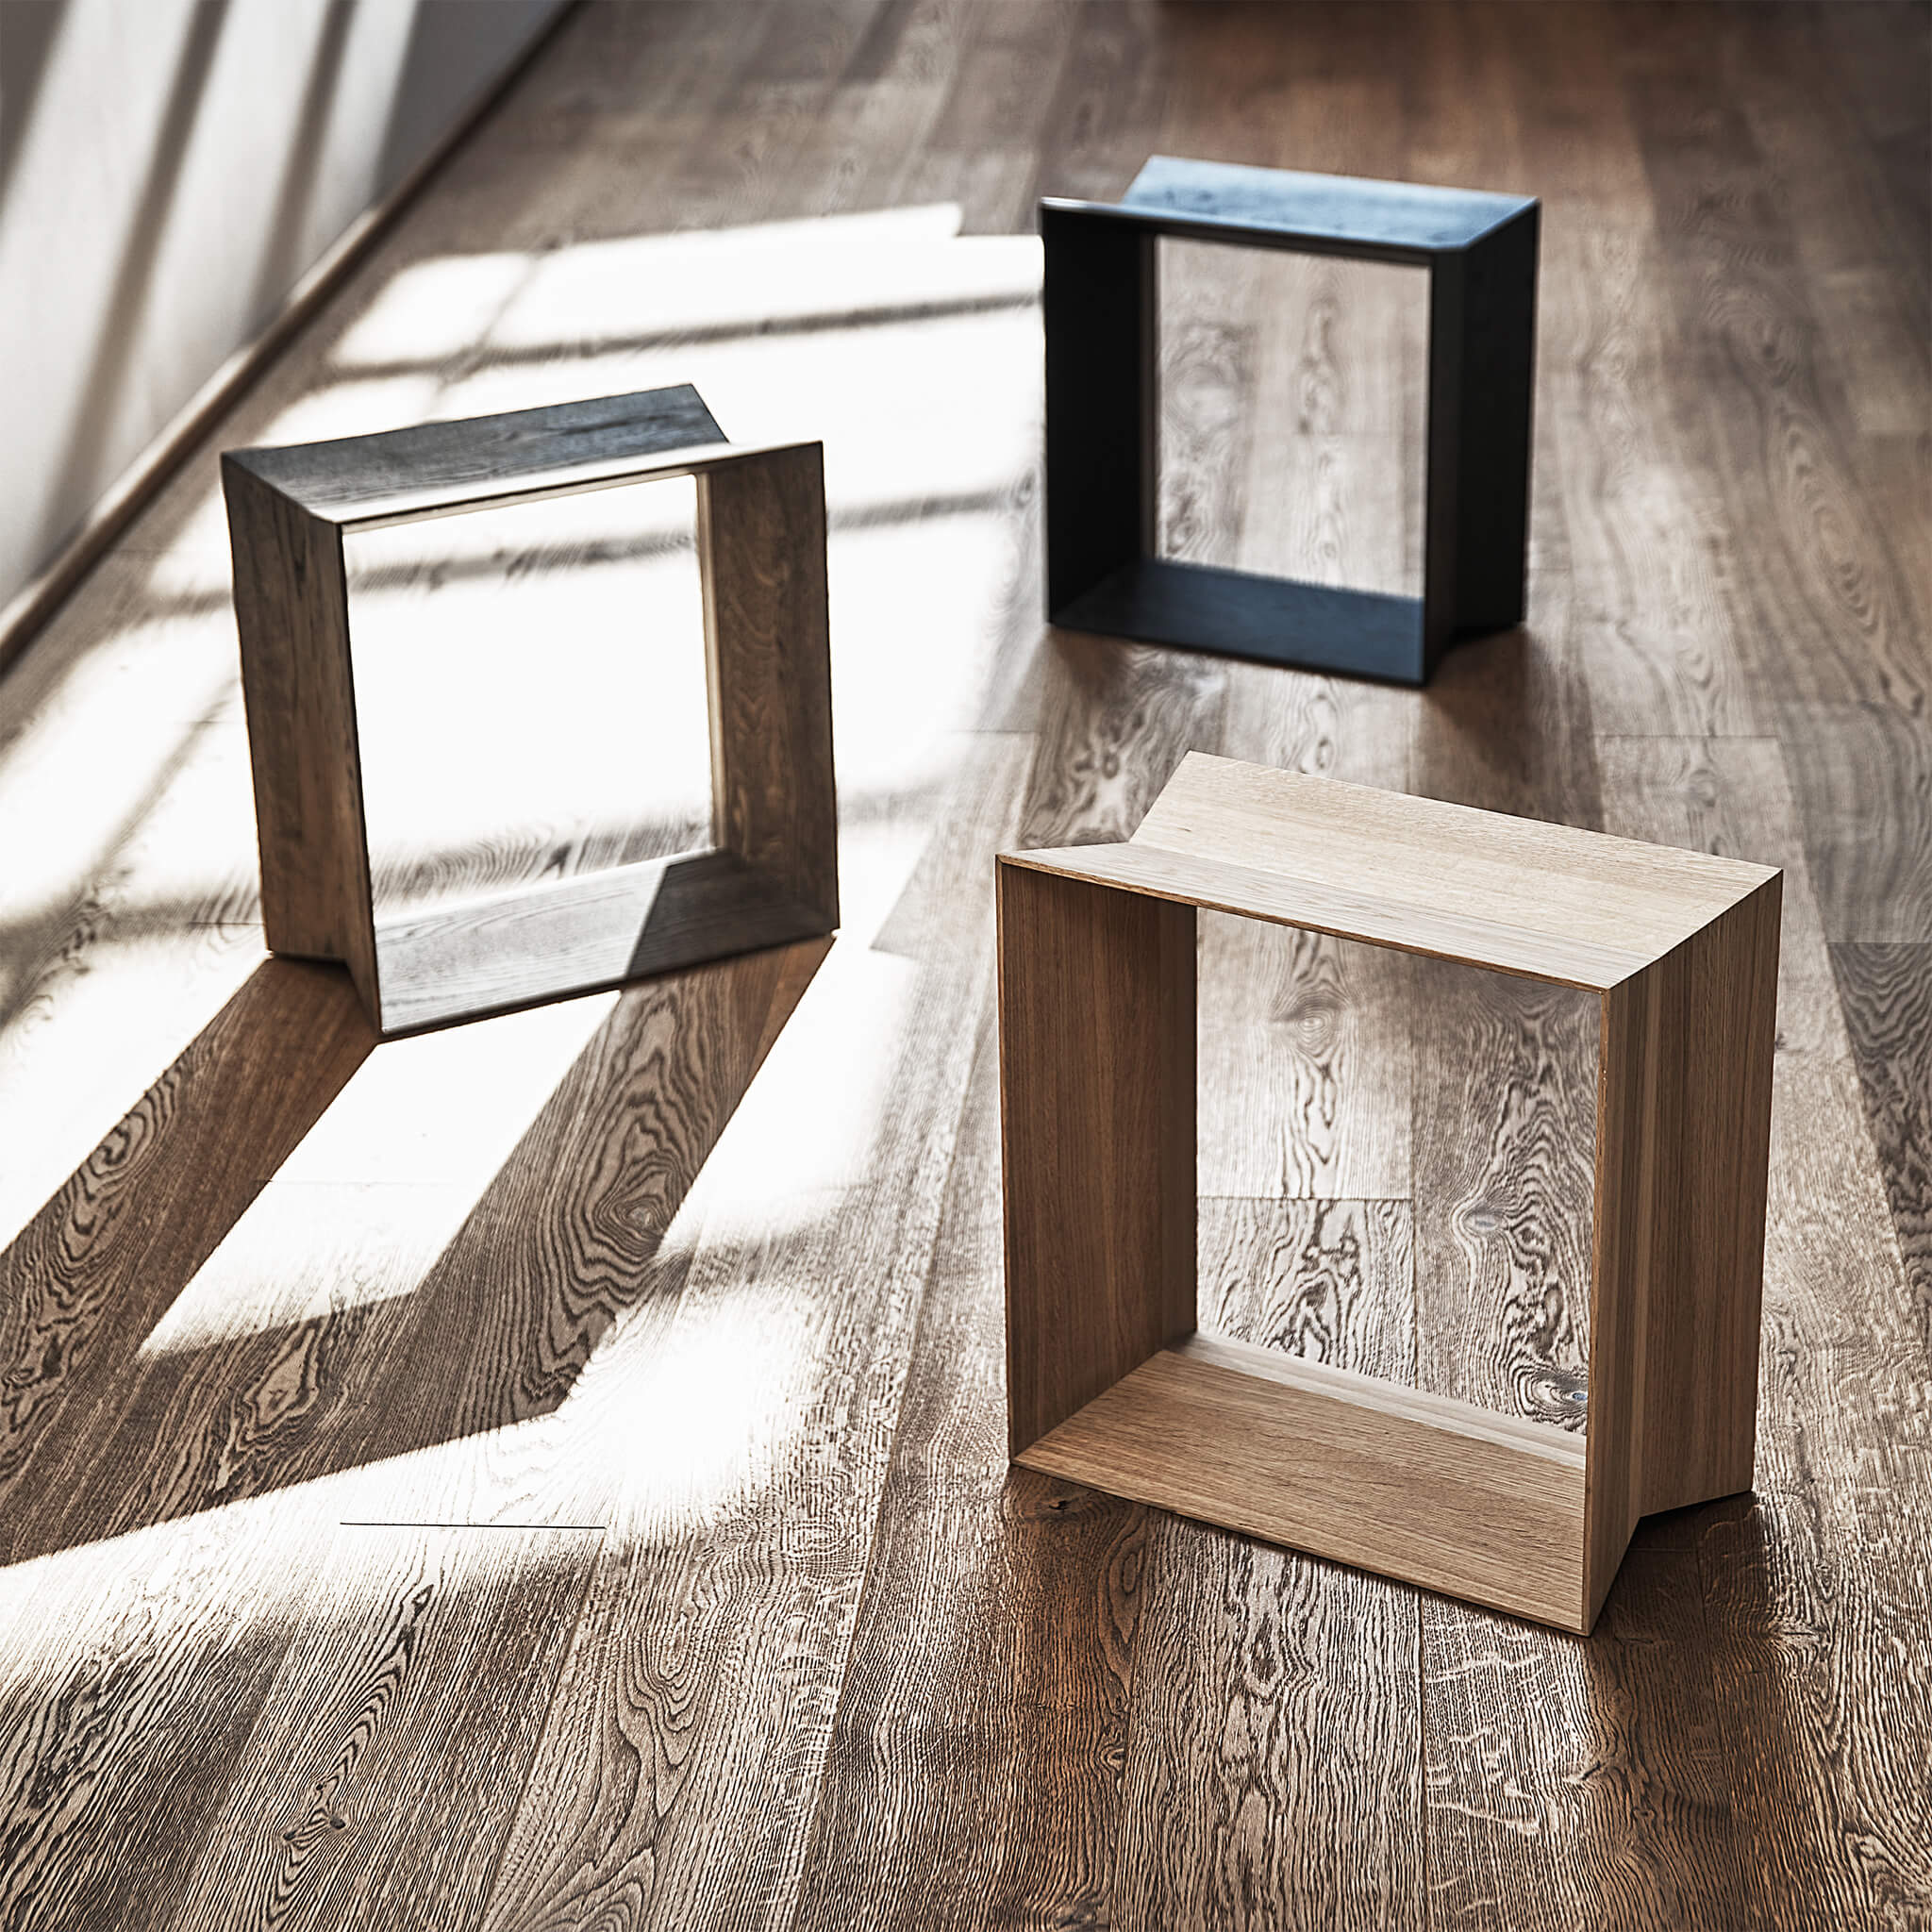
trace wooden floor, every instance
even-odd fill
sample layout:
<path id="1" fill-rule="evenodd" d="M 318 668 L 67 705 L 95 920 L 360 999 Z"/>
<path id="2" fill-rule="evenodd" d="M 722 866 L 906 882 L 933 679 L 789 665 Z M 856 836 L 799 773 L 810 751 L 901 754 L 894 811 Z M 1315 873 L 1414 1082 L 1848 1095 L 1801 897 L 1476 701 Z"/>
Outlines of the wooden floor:
<path id="1" fill-rule="evenodd" d="M 734 438 L 826 441 L 844 928 L 822 942 L 375 1048 L 344 975 L 261 956 L 226 552 L 211 451 L 201 454 L 0 684 L 0 1904 L 7 1932 L 51 1927 L 1895 1927 L 1932 1925 L 1932 226 L 1925 7 L 1064 5 L 1004 0 L 699 0 L 584 8 L 216 442 L 300 440 L 691 379 Z M 1779 864 L 1787 871 L 1756 1493 L 1644 1524 L 1591 1641 L 1579 1641 L 1006 1466 L 991 883 L 995 847 L 1124 838 L 1189 747 Z M 1040 622 L 1038 194 L 1114 195 L 1152 151 L 1529 192 L 1544 199 L 1530 622 L 1455 653 L 1422 693 L 1052 632 Z M 1204 921 L 1200 1180 L 1204 1319 L 1223 1330 L 1573 1428 L 1581 1422 L 1594 1040 L 1585 1004 L 1338 943 Z M 690 499 L 674 489 L 389 531 L 354 558 L 377 868 L 391 906 L 683 848 L 701 837 L 707 783 Z M 1416 571 L 1423 312 L 1407 272 L 1176 247 L 1164 262 L 1163 533 L 1171 553 L 1395 590 Z"/>

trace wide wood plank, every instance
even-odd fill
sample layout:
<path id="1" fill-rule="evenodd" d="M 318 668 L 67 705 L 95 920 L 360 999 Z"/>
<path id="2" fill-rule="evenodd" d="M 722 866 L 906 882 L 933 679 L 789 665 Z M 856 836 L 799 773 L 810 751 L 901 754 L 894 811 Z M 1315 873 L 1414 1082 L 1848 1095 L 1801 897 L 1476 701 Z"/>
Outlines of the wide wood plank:
<path id="1" fill-rule="evenodd" d="M 76 1453 L 110 1381 L 137 1345 L 375 1044 L 344 972 L 291 961 L 267 961 L 5 1253 L 5 1435 L 0 1437 L 0 1474 L 8 1494 L 6 1543 L 16 1558 L 68 1500 L 54 1475 L 63 1457 Z"/>
<path id="2" fill-rule="evenodd" d="M 850 923 L 825 972 L 846 985 L 827 1019 L 887 1006 L 894 1024 L 874 1031 L 872 1077 L 855 1083 L 849 1039 L 835 1035 L 765 1091 L 766 1120 L 709 1172 L 689 1272 L 664 1347 L 677 1386 L 707 1391 L 723 1435 L 692 1427 L 706 1453 L 631 1460 L 614 1509 L 614 1546 L 594 1585 L 484 1923 L 508 1928 L 568 1923 L 620 1901 L 635 1924 L 684 1924 L 741 1900 L 781 1924 L 800 1886 L 814 1789 L 824 1771 L 914 1337 L 979 1028 L 959 1020 L 989 1011 L 992 990 L 992 897 L 973 876 L 985 852 L 1012 827 L 1031 742 L 991 738 L 978 747 L 891 923 L 892 953 L 871 952 Z M 823 1105 L 832 1066 L 851 1098 L 842 1134 Z M 660 1662 L 649 1631 L 680 1633 Z M 911 1173 L 907 1193 L 874 1177 Z M 936 1081 L 952 1096 L 938 1125 Z M 794 1746 L 774 1758 L 770 1740 L 783 1733 Z"/>
<path id="3" fill-rule="evenodd" d="M 404 1528 L 345 1524 L 316 1573 L 325 1607 L 304 1616 L 239 1765 L 228 1808 L 211 1835 L 172 1926 L 231 1926 L 239 1918 L 273 1926 L 384 1926 L 430 1913 L 453 1927 L 475 1924 L 584 1592 L 599 1530 Z M 491 1682 L 515 1688 L 505 1711 L 477 1690 Z"/>
<path id="4" fill-rule="evenodd" d="M 1418 964 L 1414 1038 L 1413 1181 L 1418 1386 L 1506 1413 L 1580 1431 L 1586 1420 L 1593 1195 L 1597 1162 L 1599 1003 L 1574 991 L 1427 960 Z"/>
<path id="5" fill-rule="evenodd" d="M 1165 1514 L 1150 1529 L 1144 1602 L 1136 1623 L 1130 1722 L 1113 1904 L 1123 1925 L 1319 1922 L 1355 1927 L 1424 1924 L 1421 1836 L 1422 1733 L 1412 1662 L 1418 1640 L 1418 1593 L 1406 1586 Z M 1215 1202 L 1201 1204 L 1201 1316 L 1208 1329 L 1402 1384 L 1413 1378 L 1414 1325 L 1407 1202 Z"/>
<path id="6" fill-rule="evenodd" d="M 1677 391 L 1681 423 L 1724 491 L 1747 597 L 1756 611 L 1754 666 L 1776 697 L 1830 702 L 1879 701 L 1922 713 L 1932 692 L 1924 641 L 1913 633 L 1890 549 L 1858 513 L 1857 482 L 1822 391 L 1820 331 L 1797 269 L 1795 243 L 1760 150 L 1738 104 L 1713 109 L 1692 77 L 1700 66 L 1725 60 L 1731 25 L 1700 10 L 1675 20 L 1633 59 L 1629 94 L 1649 174 L 1682 337 L 1707 380 Z"/>
<path id="7" fill-rule="evenodd" d="M 1122 1804 L 1120 1766 L 1127 1746 L 1130 1655 L 1144 1599 L 1149 1511 L 1008 1465 L 1005 1408 L 997 1036 L 985 1024 L 922 1308 L 915 1354 L 805 1868 L 797 1925 L 831 1928 L 870 1917 L 890 1927 L 985 1927 L 1090 1917 L 1105 1908 Z M 903 1641 L 908 1619 L 926 1634 L 917 1645 Z"/>
<path id="8" fill-rule="evenodd" d="M 1677 1924 L 1674 1900 L 1712 1898 L 1714 1918 L 1734 1917 L 1727 1869 L 1712 1853 L 1724 1842 L 1721 1811 L 1707 1836 L 1663 1823 L 1648 1793 L 1707 1790 L 1710 1774 L 1693 1731 L 1672 1721 L 1647 1729 L 1644 1758 L 1608 1752 L 1593 1714 L 1624 1687 L 1649 1652 L 1614 1649 L 1605 1641 L 1622 1599 L 1613 1589 L 1588 1653 L 1542 1631 L 1507 1625 L 1445 1602 L 1424 1603 L 1421 1650 L 1425 1757 L 1425 1838 L 1429 1893 L 1437 1924 L 1561 1928 L 1606 1914 L 1606 1870 L 1648 1874 L 1647 1892 L 1624 1883 L 1615 1894 L 1634 1924 Z M 1532 523 L 1531 608 L 1523 634 L 1454 651 L 1441 667 L 1418 733 L 1414 765 L 1419 788 L 1460 802 L 1585 826 L 1608 824 L 1593 730 L 1590 666 L 1551 412 L 1541 408 Z M 1646 220 L 1648 192 L 1619 136 L 1628 113 L 1616 88 L 1596 85 L 1546 140 L 1536 135 L 1545 90 L 1521 68 L 1516 11 L 1475 6 L 1429 10 L 1418 54 L 1410 168 L 1449 178 L 1531 183 L 1554 161 L 1573 190 L 1567 206 L 1552 198 L 1546 234 Z M 1668 1672 L 1691 1707 L 1713 1701 L 1709 1655 L 1695 1619 L 1688 1619 Z M 1616 51 L 1641 38 L 1607 13 L 1604 25 Z M 1544 303 L 1588 302 L 1590 289 L 1556 295 L 1545 278 Z M 1446 1143 L 1467 1142 L 1453 1114 L 1442 1129 Z M 1551 371 L 1548 336 L 1539 368 Z"/>
<path id="9" fill-rule="evenodd" d="M 1932 1327 L 1932 946 L 1842 944 L 1831 948 L 1874 1146 L 1884 1179 L 1903 1260 L 1921 1320 Z"/>
<path id="10" fill-rule="evenodd" d="M 493 1923 L 1245 1925 L 1916 1924 L 1929 1909 L 1923 1196 L 1924 735 L 1932 560 L 1926 503 L 1928 32 L 1923 6 L 1539 8 L 1468 0 L 1319 9 L 933 0 L 579 8 L 493 119 L 0 683 L 0 1233 L 96 1174 L 81 1274 L 114 1290 L 30 1353 L 57 1412 L 5 1501 L 0 1619 L 0 1919 L 32 1927 L 164 1924 L 307 1789 L 267 1744 L 340 1689 L 319 1661 L 372 1609 L 342 1576 L 346 1519 L 609 1524 L 582 1591 L 469 1563 L 435 1608 L 543 1662 L 416 1681 L 425 1724 L 385 1730 L 362 1763 L 491 1762 L 478 1829 L 458 1775 L 410 1817 L 353 1818 L 343 1916 L 421 1917 L 411 1883 L 444 1879 L 472 1921 L 478 1863 L 500 1846 Z M 1589 1643 L 1005 1463 L 995 1059 L 990 981 L 937 976 L 904 1055 L 905 981 L 990 915 L 993 849 L 1125 840 L 1191 748 L 1784 869 L 1784 939 L 1756 1492 L 1642 1524 Z M 341 436 L 689 380 L 736 437 L 825 438 L 847 935 L 816 976 L 570 1005 L 407 1041 L 341 1070 L 333 1100 L 236 1072 L 237 1124 L 301 1142 L 242 1208 L 275 1146 L 209 1179 L 221 1211 L 188 1241 L 190 1080 L 119 1191 L 89 1155 L 140 1118 L 260 959 L 250 803 L 213 449 Z M 1038 616 L 1036 194 L 1116 197 L 1152 152 L 1540 196 L 1544 211 L 1528 621 L 1456 649 L 1421 693 L 1042 630 Z M 1406 1325 L 1416 1287 L 1507 1247 L 1509 1228 L 1432 1214 L 1437 1156 L 1490 1148 L 1496 1096 L 1432 1041 L 1534 1068 L 1561 1043 L 1544 1011 L 1452 1012 L 1403 956 L 1270 925 L 1201 920 L 1200 1316 L 1239 1340 L 1396 1379 L 1450 1373 L 1566 1403 L 1562 1254 L 1518 1256 L 1519 1308 L 1463 1347 L 1469 1303 Z M 384 691 L 407 758 L 445 640 L 475 673 L 423 796 L 368 793 L 390 911 L 693 849 L 706 822 L 697 666 L 691 518 L 604 495 L 554 539 L 422 547 L 364 590 L 419 639 Z M 1169 527 L 1190 558 L 1371 584 L 1409 555 L 1420 399 L 1398 295 L 1344 262 L 1188 272 L 1169 250 Z M 984 756 L 1006 771 L 1006 811 L 982 814 L 955 780 Z M 1517 1170 L 1468 1173 L 1472 1216 Z M 743 1058 L 795 1007 L 754 1083 Z"/>

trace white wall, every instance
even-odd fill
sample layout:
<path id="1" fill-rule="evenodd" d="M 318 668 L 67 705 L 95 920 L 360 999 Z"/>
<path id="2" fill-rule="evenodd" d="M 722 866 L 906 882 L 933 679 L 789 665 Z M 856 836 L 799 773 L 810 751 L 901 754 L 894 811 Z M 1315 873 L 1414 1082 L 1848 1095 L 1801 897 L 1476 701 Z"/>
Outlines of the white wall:
<path id="1" fill-rule="evenodd" d="M 560 0 L 0 0 L 0 607 L 58 553 L 94 504 L 223 361 L 276 313 L 294 282 L 358 215 L 429 150 L 528 43 Z"/>

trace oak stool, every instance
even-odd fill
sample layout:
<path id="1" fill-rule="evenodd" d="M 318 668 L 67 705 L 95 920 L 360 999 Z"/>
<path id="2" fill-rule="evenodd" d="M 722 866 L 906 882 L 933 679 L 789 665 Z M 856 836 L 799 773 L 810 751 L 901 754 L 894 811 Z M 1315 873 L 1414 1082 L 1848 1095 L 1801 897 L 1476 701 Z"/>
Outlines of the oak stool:
<path id="1" fill-rule="evenodd" d="M 837 837 L 831 717 L 822 445 L 731 446 L 693 388 L 683 386 L 316 443 L 228 451 L 222 457 L 255 794 L 266 941 L 274 952 L 344 961 L 377 1028 L 386 1037 L 831 931 L 838 924 Z M 347 533 L 682 474 L 695 476 L 711 750 L 713 846 L 380 920 L 375 908 L 363 804 L 343 544 Z"/>
<path id="2" fill-rule="evenodd" d="M 1046 198 L 1039 207 L 1044 262 L 1047 617 L 1055 625 L 1250 658 L 1421 685 L 1455 637 L 1508 628 L 1524 616 L 1539 221 L 1538 201 L 1492 193 L 1157 157 L 1149 159 L 1118 205 Z M 1423 594 L 1418 598 L 1321 586 L 1158 557 L 1158 241 L 1161 236 L 1423 266 L 1429 275 L 1429 344 Z"/>
<path id="3" fill-rule="evenodd" d="M 1010 1455 L 1024 1466 L 1581 1633 L 1591 1630 L 1639 1518 L 1751 1487 L 1782 874 L 1761 867 L 1191 753 L 1127 841 L 1001 855 L 998 863 L 1000 1043 Z M 1195 908 L 1209 908 L 1590 991 L 1601 1002 L 1585 1435 L 1196 1332 Z"/>

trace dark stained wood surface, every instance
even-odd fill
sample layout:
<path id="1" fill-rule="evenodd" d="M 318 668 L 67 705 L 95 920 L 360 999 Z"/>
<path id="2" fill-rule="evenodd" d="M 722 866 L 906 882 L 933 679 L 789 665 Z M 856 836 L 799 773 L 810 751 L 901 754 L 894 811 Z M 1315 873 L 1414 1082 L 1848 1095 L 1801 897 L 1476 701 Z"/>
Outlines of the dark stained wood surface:
<path id="1" fill-rule="evenodd" d="M 1831 948 L 1869 1123 L 1918 1317 L 1932 1343 L 1932 945 L 1846 944 Z"/>
<path id="2" fill-rule="evenodd" d="M 344 1524 L 315 1574 L 314 1608 L 303 1617 L 230 1782 L 230 1798 L 171 1925 L 183 1928 L 475 1919 L 481 1910 L 583 1598 L 597 1529 L 407 1527 Z M 500 1704 L 475 1691 L 492 1680 L 513 1692 Z M 355 1600 L 358 1613 L 343 1615 L 341 1599 Z"/>
<path id="3" fill-rule="evenodd" d="M 333 441 L 223 453 L 256 797 L 266 937 L 275 952 L 345 962 L 383 1037 L 610 985 L 631 977 L 828 932 L 838 924 L 837 818 L 830 704 L 823 449 L 817 441 L 767 448 L 728 447 L 690 384 Z M 375 898 L 355 674 L 344 531 L 375 531 L 508 502 L 529 502 L 657 475 L 691 475 L 702 603 L 712 806 L 708 848 L 680 857 L 525 882 L 383 920 Z M 436 791 L 434 762 L 415 756 L 421 739 L 448 735 L 441 685 L 418 691 L 412 737 L 390 776 L 420 796 Z M 476 559 L 408 558 L 393 575 L 441 588 L 452 559 L 476 575 Z M 542 872 L 562 871 L 569 850 L 543 855 Z M 490 556 L 482 570 L 508 576 L 501 556 Z"/>
<path id="4" fill-rule="evenodd" d="M 28 1453 L 0 1500 L 0 1920 L 27 1928 L 223 1923 L 229 1895 L 313 1839 L 281 1924 L 692 1925 L 1915 1926 L 1932 1916 L 1925 1141 L 1932 443 L 1927 8 L 1004 5 L 970 0 L 660 0 L 584 8 L 371 263 L 220 431 L 218 447 L 303 441 L 692 382 L 734 438 L 825 438 L 845 931 L 815 975 L 801 954 L 365 1051 L 341 974 L 279 1056 L 242 1050 L 229 1001 L 258 958 L 248 774 L 213 458 L 193 463 L 0 683 L 0 1235 L 9 1241 L 0 1390 Z M 1006 1467 L 991 852 L 1125 837 L 1191 748 L 1782 866 L 1785 895 L 1756 1494 L 1646 1523 L 1587 1644 Z M 1544 204 L 1530 614 L 1522 630 L 1455 650 L 1421 694 L 1041 630 L 1037 614 L 1038 339 L 965 257 L 937 304 L 922 261 L 1030 227 L 1038 193 L 1116 199 L 1151 152 L 1535 195 Z M 1200 1262 L 1209 1324 L 1354 1367 L 1527 1381 L 1577 1315 L 1486 1307 L 1479 1346 L 1404 1316 L 1431 1231 L 1423 1145 L 1475 1158 L 1457 1094 L 1413 1058 L 1448 1017 L 1324 950 L 1246 954 L 1203 919 Z M 1421 432 L 1411 317 L 1362 270 L 1311 261 L 1307 279 L 1170 274 L 1167 527 L 1182 556 L 1401 591 Z M 924 308 L 845 317 L 838 275 L 788 255 L 784 331 L 672 307 L 658 245 L 671 231 L 819 219 L 831 265 L 846 215 L 956 202 L 970 241 L 889 244 Z M 583 870 L 545 825 L 493 840 L 487 876 L 445 845 L 395 851 L 427 886 L 501 886 Z M 376 1706 L 345 1831 L 302 1837 L 331 1740 Z M 569 573 L 615 612 L 661 608 L 590 534 Z M 368 1661 L 432 1566 L 416 1669 Z M 1499 1065 L 1537 1051 L 1537 1016 L 1488 1016 Z"/>
<path id="5" fill-rule="evenodd" d="M 230 451 L 225 460 L 251 473 L 314 516 L 343 525 L 391 513 L 405 501 L 441 508 L 575 480 L 608 464 L 614 471 L 634 462 L 642 470 L 653 456 L 724 443 L 725 437 L 694 388 L 685 386 L 506 413 L 492 419 L 430 423 L 367 436 L 312 443 Z"/>

